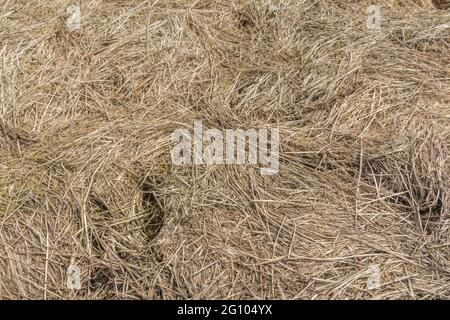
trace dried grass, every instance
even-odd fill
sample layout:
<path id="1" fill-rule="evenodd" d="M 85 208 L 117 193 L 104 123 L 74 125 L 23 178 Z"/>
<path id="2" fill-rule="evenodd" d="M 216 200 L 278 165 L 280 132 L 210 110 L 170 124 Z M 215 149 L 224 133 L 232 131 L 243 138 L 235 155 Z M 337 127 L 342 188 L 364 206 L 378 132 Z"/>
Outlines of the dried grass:
<path id="1" fill-rule="evenodd" d="M 405 1 L 379 1 L 382 11 L 382 31 L 368 33 L 364 18 L 369 1 L 171 0 L 81 1 L 82 28 L 70 33 L 65 27 L 67 1 L 5 1 L 0 2 L 0 298 L 79 298 L 86 299 L 119 298 L 173 299 L 190 298 L 411 299 L 450 298 L 449 138 L 450 134 L 450 11 L 445 10 L 445 1 Z M 263 177 L 253 166 L 173 166 L 170 159 L 171 133 L 178 128 L 191 126 L 195 119 L 202 119 L 205 126 L 220 128 L 280 127 L 281 141 L 280 173 Z M 82 269 L 82 290 L 73 291 L 66 288 L 66 269 L 72 263 Z M 368 291 L 366 269 L 377 263 L 382 270 L 382 287 Z"/>

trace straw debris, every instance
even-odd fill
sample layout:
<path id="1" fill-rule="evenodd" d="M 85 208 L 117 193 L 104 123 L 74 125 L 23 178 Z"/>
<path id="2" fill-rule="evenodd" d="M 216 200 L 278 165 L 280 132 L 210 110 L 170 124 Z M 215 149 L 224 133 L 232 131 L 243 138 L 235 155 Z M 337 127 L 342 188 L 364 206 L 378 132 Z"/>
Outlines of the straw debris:
<path id="1" fill-rule="evenodd" d="M 0 5 L 0 297 L 4 299 L 204 299 L 445 299 L 450 297 L 450 161 L 450 20 L 449 1 L 380 0 L 381 30 L 367 31 L 366 10 L 373 1 L 180 0 L 80 1 L 81 26 L 71 31 L 66 27 L 68 1 L 25 1 L 3 1 Z M 280 128 L 280 166 L 278 174 L 263 177 L 255 165 L 173 166 L 170 156 L 173 130 L 190 127 L 198 119 L 208 128 Z M 66 286 L 69 265 L 81 267 L 81 288 L 73 291 Z M 367 288 L 368 270 L 379 265 L 381 287 Z"/>

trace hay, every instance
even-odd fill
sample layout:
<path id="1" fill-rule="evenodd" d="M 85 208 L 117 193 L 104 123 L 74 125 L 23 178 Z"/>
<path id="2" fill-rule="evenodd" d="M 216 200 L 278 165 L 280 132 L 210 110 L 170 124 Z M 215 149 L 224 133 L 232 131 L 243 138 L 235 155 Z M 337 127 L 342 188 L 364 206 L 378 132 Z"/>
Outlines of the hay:
<path id="1" fill-rule="evenodd" d="M 382 14 L 381 30 L 369 33 L 366 26 L 367 1 L 174 0 L 126 1 L 81 0 L 81 27 L 69 33 L 65 25 L 70 1 L 2 1 L 0 10 L 0 298 L 165 299 L 193 298 L 410 299 L 450 298 L 449 140 L 450 136 L 450 12 L 443 1 L 378 1 Z M 280 173 L 262 177 L 257 167 L 248 165 L 173 166 L 170 157 L 172 131 L 191 126 L 196 119 L 213 128 L 280 128 Z M 80 266 L 82 289 L 70 290 L 66 285 L 68 265 Z M 381 270 L 381 287 L 368 290 L 366 272 L 375 264 Z"/>

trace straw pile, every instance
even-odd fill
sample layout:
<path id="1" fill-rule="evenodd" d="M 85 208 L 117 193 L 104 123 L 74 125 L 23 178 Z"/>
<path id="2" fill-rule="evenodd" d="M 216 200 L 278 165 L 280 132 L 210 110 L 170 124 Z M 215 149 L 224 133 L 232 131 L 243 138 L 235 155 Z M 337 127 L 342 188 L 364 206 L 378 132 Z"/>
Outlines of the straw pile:
<path id="1" fill-rule="evenodd" d="M 450 20 L 449 1 L 380 0 L 381 30 L 367 31 L 366 16 L 370 1 L 180 0 L 80 0 L 81 28 L 70 32 L 66 27 L 68 1 L 3 1 L 0 5 L 0 297 L 30 299 L 140 299 L 245 299 L 269 298 L 282 299 L 437 299 L 450 297 L 450 182 Z M 209 128 L 280 128 L 280 171 L 273 176 L 262 176 L 256 165 L 173 166 L 170 156 L 172 131 L 191 127 L 196 119 Z M 77 265 L 81 271 L 81 288 L 73 291 L 67 287 L 67 267 Z M 381 270 L 381 287 L 367 289 L 368 269 L 375 265 Z"/>

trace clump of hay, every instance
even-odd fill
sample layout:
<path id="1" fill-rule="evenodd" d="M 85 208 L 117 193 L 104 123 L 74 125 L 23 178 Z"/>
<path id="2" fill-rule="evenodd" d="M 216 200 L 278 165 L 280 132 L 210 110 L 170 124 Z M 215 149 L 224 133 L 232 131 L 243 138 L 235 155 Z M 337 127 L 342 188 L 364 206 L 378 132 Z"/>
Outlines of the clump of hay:
<path id="1" fill-rule="evenodd" d="M 450 133 L 450 11 L 433 1 L 379 1 L 382 15 L 381 31 L 368 32 L 365 13 L 370 1 L 124 1 L 80 1 L 81 27 L 71 32 L 66 28 L 66 8 L 72 1 L 7 1 L 0 10 L 0 298 L 161 298 L 303 298 L 426 299 L 450 297 L 449 143 Z M 208 127 L 223 128 L 280 128 L 280 172 L 273 176 L 260 176 L 258 168 L 249 165 L 173 166 L 170 157 L 172 131 L 189 126 L 198 118 Z M 82 287 L 78 291 L 66 288 L 68 265 L 80 266 Z M 381 269 L 381 288 L 367 289 L 367 270 L 375 264 Z"/>

